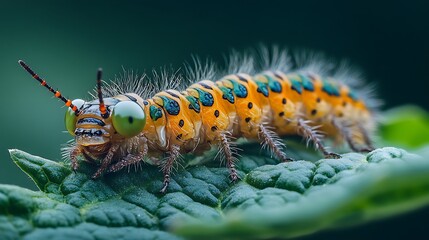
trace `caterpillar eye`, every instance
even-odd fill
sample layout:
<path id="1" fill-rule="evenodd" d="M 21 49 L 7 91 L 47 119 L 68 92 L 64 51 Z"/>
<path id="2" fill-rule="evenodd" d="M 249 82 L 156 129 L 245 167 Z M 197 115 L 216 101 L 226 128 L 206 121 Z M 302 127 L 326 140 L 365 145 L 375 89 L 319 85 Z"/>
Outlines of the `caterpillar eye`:
<path id="1" fill-rule="evenodd" d="M 137 135 L 142 131 L 144 127 L 146 122 L 146 118 L 145 114 L 143 110 L 137 103 L 130 101 L 124 101 L 115 105 L 112 114 L 112 120 L 113 126 L 117 132 L 121 135 L 125 137 L 133 137 Z"/>
<path id="2" fill-rule="evenodd" d="M 76 123 L 76 113 L 70 108 L 68 108 L 65 114 L 65 125 L 68 132 L 73 136 L 75 135 Z M 85 101 L 81 99 L 76 99 L 72 101 L 72 104 L 76 106 L 78 109 L 82 107 L 84 105 Z"/>

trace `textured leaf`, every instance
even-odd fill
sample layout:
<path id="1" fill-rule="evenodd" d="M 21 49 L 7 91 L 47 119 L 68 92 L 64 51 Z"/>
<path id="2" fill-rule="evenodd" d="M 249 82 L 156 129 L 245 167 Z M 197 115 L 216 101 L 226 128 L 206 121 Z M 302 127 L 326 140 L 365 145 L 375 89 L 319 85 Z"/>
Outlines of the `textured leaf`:
<path id="1" fill-rule="evenodd" d="M 288 163 L 279 163 L 268 157 L 260 155 L 254 144 L 247 144 L 238 165 L 239 173 L 243 179 L 234 185 L 230 183 L 227 169 L 220 166 L 218 162 L 210 161 L 204 165 L 189 166 L 177 172 L 166 195 L 158 193 L 162 186 L 162 176 L 156 167 L 144 165 L 142 171 L 123 171 L 113 174 L 109 174 L 98 180 L 88 178 L 94 170 L 93 166 L 83 164 L 78 173 L 71 172 L 68 165 L 37 157 L 18 150 L 11 150 L 10 154 L 15 163 L 32 178 L 41 191 L 32 191 L 15 186 L 0 185 L 0 239 L 61 239 L 68 238 L 91 239 L 147 239 L 214 238 L 225 237 L 234 238 L 281 237 L 285 238 L 303 235 L 323 229 L 352 225 L 400 213 L 429 204 L 429 161 L 395 148 L 378 149 L 367 155 L 352 153 L 346 154 L 340 159 L 324 159 L 317 161 L 299 161 Z M 315 159 L 314 153 L 300 149 L 293 154 L 295 158 Z M 303 148 L 298 144 L 295 149 Z"/>

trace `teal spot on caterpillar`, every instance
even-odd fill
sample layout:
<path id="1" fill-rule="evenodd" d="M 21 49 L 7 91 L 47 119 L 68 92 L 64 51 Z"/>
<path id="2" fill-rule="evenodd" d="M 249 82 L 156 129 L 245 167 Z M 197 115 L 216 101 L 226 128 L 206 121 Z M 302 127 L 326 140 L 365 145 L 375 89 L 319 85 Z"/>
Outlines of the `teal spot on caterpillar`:
<path id="1" fill-rule="evenodd" d="M 302 83 L 304 89 L 308 91 L 314 91 L 314 85 L 312 81 L 306 76 L 302 75 L 299 75 L 301 79 L 301 83 Z"/>
<path id="2" fill-rule="evenodd" d="M 233 91 L 236 96 L 240 98 L 246 98 L 248 94 L 247 89 L 246 87 L 241 84 L 240 84 L 233 80 L 229 80 L 233 85 Z"/>
<path id="3" fill-rule="evenodd" d="M 222 98 L 225 99 L 231 103 L 234 103 L 235 102 L 234 95 L 232 91 L 233 90 L 223 86 L 218 86 L 219 88 L 223 93 Z"/>
<path id="4" fill-rule="evenodd" d="M 255 80 L 256 85 L 257 83 L 258 89 L 257 87 L 257 92 L 261 93 L 266 97 L 268 97 L 269 94 L 268 89 L 266 84 L 261 82 L 257 80 Z"/>
<path id="5" fill-rule="evenodd" d="M 153 121 L 155 121 L 163 116 L 162 109 L 153 105 L 151 105 L 149 109 L 150 113 L 150 116 Z"/>
<path id="6" fill-rule="evenodd" d="M 300 94 L 302 93 L 302 87 L 303 89 L 301 81 L 299 81 L 295 79 L 291 78 L 290 80 L 291 84 L 291 89 L 295 91 Z"/>
<path id="7" fill-rule="evenodd" d="M 199 100 L 192 96 L 186 96 L 186 99 L 190 102 L 189 107 L 189 109 L 191 109 L 195 111 L 196 113 L 200 113 L 200 106 L 198 101 Z"/>
<path id="8" fill-rule="evenodd" d="M 272 92 L 281 93 L 282 91 L 282 87 L 280 83 L 271 77 L 267 75 L 264 76 L 266 77 L 268 81 L 268 85 L 270 89 Z"/>
<path id="9" fill-rule="evenodd" d="M 180 111 L 180 107 L 177 101 L 174 100 L 164 96 L 160 96 L 160 97 L 163 101 L 163 107 L 167 112 L 168 114 L 173 115 L 178 115 Z"/>
<path id="10" fill-rule="evenodd" d="M 324 80 L 322 90 L 328 94 L 328 95 L 333 96 L 340 96 L 339 90 L 337 86 L 336 86 L 332 83 L 326 80 Z"/>
<path id="11" fill-rule="evenodd" d="M 352 100 L 357 101 L 359 99 L 355 92 L 351 90 L 350 89 L 348 95 Z"/>
<path id="12" fill-rule="evenodd" d="M 214 100 L 212 94 L 208 92 L 202 90 L 198 88 L 195 88 L 195 90 L 197 90 L 199 94 L 199 100 L 203 106 L 212 106 L 214 104 Z"/>

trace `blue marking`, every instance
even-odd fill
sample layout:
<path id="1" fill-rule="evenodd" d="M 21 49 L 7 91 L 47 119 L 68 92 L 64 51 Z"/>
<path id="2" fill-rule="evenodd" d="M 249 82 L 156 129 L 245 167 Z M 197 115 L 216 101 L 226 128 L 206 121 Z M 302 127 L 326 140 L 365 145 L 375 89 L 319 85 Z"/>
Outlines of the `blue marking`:
<path id="1" fill-rule="evenodd" d="M 359 99 L 357 95 L 354 91 L 350 90 L 349 91 L 348 95 L 352 100 L 357 101 Z"/>
<path id="2" fill-rule="evenodd" d="M 277 81 L 275 80 L 271 77 L 267 75 L 265 75 L 268 80 L 268 85 L 271 91 L 273 92 L 280 93 L 282 92 L 282 88 L 281 84 Z"/>
<path id="3" fill-rule="evenodd" d="M 163 116 L 163 114 L 162 109 L 153 105 L 151 105 L 149 111 L 150 109 L 150 115 L 151 119 L 155 121 Z"/>
<path id="4" fill-rule="evenodd" d="M 214 99 L 212 94 L 203 90 L 199 89 L 200 88 L 195 88 L 199 93 L 199 100 L 203 106 L 212 106 L 214 103 Z"/>
<path id="5" fill-rule="evenodd" d="M 163 108 L 166 110 L 168 114 L 173 115 L 178 115 L 180 111 L 180 106 L 177 101 L 174 100 L 164 96 L 160 96 L 160 97 L 163 101 Z"/>
<path id="6" fill-rule="evenodd" d="M 225 99 L 231 103 L 234 103 L 235 101 L 234 95 L 232 89 L 222 86 L 219 86 L 219 88 L 223 93 L 222 98 Z"/>
<path id="7" fill-rule="evenodd" d="M 303 87 L 301 82 L 295 79 L 290 79 L 292 85 L 291 88 L 293 90 L 300 94 L 302 93 L 302 91 Z"/>
<path id="8" fill-rule="evenodd" d="M 190 102 L 189 107 L 189 109 L 191 109 L 198 113 L 200 113 L 200 107 L 198 99 L 192 96 L 186 96 L 186 99 Z"/>
<path id="9" fill-rule="evenodd" d="M 229 80 L 233 85 L 233 89 L 235 96 L 239 97 L 240 98 L 246 98 L 248 94 L 247 88 L 241 84 L 240 84 L 233 80 Z"/>
<path id="10" fill-rule="evenodd" d="M 331 83 L 325 80 L 324 82 L 323 80 L 323 85 L 322 90 L 328 94 L 328 95 L 333 96 L 340 96 L 339 90 L 337 86 L 335 86 Z"/>
<path id="11" fill-rule="evenodd" d="M 312 81 L 306 76 L 302 75 L 299 75 L 301 79 L 302 84 L 304 89 L 308 91 L 314 91 L 314 85 Z"/>
<path id="12" fill-rule="evenodd" d="M 261 82 L 256 80 L 255 82 L 257 85 L 258 86 L 257 91 L 258 92 L 262 94 L 266 97 L 270 96 L 269 95 L 269 93 L 268 89 L 267 84 Z"/>

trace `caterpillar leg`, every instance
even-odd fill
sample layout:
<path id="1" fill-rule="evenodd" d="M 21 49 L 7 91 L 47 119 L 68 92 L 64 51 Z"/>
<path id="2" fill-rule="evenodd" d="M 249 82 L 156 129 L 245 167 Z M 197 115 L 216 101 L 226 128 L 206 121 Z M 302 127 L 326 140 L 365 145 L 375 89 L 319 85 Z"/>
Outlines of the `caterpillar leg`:
<path id="1" fill-rule="evenodd" d="M 147 140 L 144 136 L 140 139 L 142 140 L 140 145 L 138 145 L 138 150 L 137 154 L 128 154 L 125 158 L 118 162 L 114 164 L 109 168 L 108 172 L 116 172 L 122 169 L 122 168 L 137 164 L 138 163 L 144 159 L 144 158 L 147 154 L 149 149 L 147 144 Z"/>
<path id="2" fill-rule="evenodd" d="M 298 118 L 298 123 L 297 125 L 298 129 L 298 133 L 307 139 L 307 142 L 312 141 L 317 149 L 323 153 L 325 158 L 333 158 L 337 159 L 342 157 L 338 153 L 328 152 L 326 148 L 322 142 L 321 137 L 317 130 L 313 127 L 307 124 L 307 123 L 308 122 L 301 118 Z"/>
<path id="3" fill-rule="evenodd" d="M 366 145 L 367 145 L 367 147 L 366 151 L 368 151 L 369 152 L 374 150 L 376 148 L 373 145 L 368 133 L 365 128 L 361 125 L 359 123 L 358 127 L 359 126 L 360 131 L 362 135 Z"/>
<path id="4" fill-rule="evenodd" d="M 353 134 L 353 130 L 354 126 L 356 129 L 356 126 L 350 125 L 346 125 L 334 120 L 333 124 L 340 132 L 343 137 L 344 137 L 348 144 L 351 149 L 356 152 L 368 152 L 373 150 L 374 149 L 371 144 L 368 134 L 362 127 L 358 127 L 357 129 L 359 129 L 359 133 L 363 136 L 365 143 L 368 146 L 362 146 L 355 141 L 354 138 Z"/>
<path id="5" fill-rule="evenodd" d="M 286 156 L 286 155 L 283 150 L 285 146 L 280 140 L 279 136 L 274 132 L 268 129 L 262 124 L 260 125 L 259 126 L 259 139 L 263 141 L 262 142 L 263 148 L 267 147 L 276 157 L 278 159 L 284 162 L 289 161 L 293 161 L 293 159 Z"/>
<path id="6" fill-rule="evenodd" d="M 144 159 L 148 152 L 148 147 L 145 143 L 145 145 L 143 145 L 143 149 L 136 154 L 129 154 L 122 160 L 118 162 L 111 166 L 110 167 L 108 170 L 108 172 L 116 172 L 122 169 L 122 168 L 137 164 L 138 163 Z"/>
<path id="7" fill-rule="evenodd" d="M 228 168 L 230 173 L 230 177 L 232 182 L 235 182 L 239 177 L 235 168 L 235 163 L 236 157 L 233 156 L 233 152 L 232 143 L 229 138 L 228 133 L 225 132 L 220 134 L 220 148 L 226 160 L 226 164 Z"/>
<path id="8" fill-rule="evenodd" d="M 169 152 L 169 156 L 166 161 L 162 164 L 162 169 L 164 176 L 163 184 L 163 188 L 159 191 L 162 193 L 165 193 L 167 189 L 171 179 L 171 173 L 175 162 L 176 162 L 180 155 L 180 147 L 177 145 L 172 145 L 170 148 Z"/>
<path id="9" fill-rule="evenodd" d="M 114 155 L 118 149 L 119 148 L 119 144 L 115 144 L 111 146 L 107 154 L 103 160 L 101 165 L 96 172 L 92 177 L 94 179 L 95 179 L 101 176 L 111 164 L 112 160 L 112 159 Z"/>
<path id="10" fill-rule="evenodd" d="M 80 148 L 81 147 L 75 146 L 70 153 L 70 157 L 71 165 L 73 171 L 76 172 L 79 166 L 79 163 L 77 159 L 77 156 L 81 154 L 82 152 Z"/>

